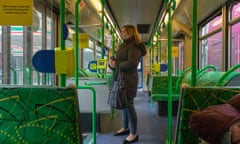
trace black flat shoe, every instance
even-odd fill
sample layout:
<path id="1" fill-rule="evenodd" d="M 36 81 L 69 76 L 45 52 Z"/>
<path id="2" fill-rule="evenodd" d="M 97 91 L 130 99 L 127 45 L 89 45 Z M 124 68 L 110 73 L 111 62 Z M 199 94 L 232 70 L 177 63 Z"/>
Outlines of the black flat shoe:
<path id="1" fill-rule="evenodd" d="M 126 130 L 122 132 L 117 132 L 113 135 L 115 136 L 129 135 L 127 134 L 129 134 L 129 130 Z"/>
<path id="2" fill-rule="evenodd" d="M 123 142 L 123 144 L 130 144 L 138 141 L 139 136 L 138 135 L 134 138 L 136 139 L 134 139 L 130 141 L 129 141 L 125 139 Z"/>

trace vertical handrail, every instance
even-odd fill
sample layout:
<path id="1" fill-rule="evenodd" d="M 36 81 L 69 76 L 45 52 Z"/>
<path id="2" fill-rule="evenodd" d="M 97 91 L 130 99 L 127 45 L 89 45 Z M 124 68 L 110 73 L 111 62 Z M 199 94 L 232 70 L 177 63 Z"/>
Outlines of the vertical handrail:
<path id="1" fill-rule="evenodd" d="M 30 74 L 30 69 L 31 68 L 27 67 L 25 69 L 25 84 L 26 84 L 30 85 L 31 83 L 30 77 L 31 79 Z"/>
<path id="2" fill-rule="evenodd" d="M 17 83 L 17 73 L 16 68 L 15 70 L 12 66 L 11 69 L 13 72 L 13 81 L 16 86 Z"/>
<path id="3" fill-rule="evenodd" d="M 64 35 L 64 31 L 65 15 L 65 0 L 61 0 L 60 3 L 60 50 L 65 50 L 65 44 Z M 66 75 L 64 74 L 60 74 L 60 86 L 64 86 L 62 87 L 66 86 Z"/>
<path id="4" fill-rule="evenodd" d="M 40 85 L 40 80 L 41 76 L 40 78 L 40 72 L 37 72 L 37 84 Z"/>
<path id="5" fill-rule="evenodd" d="M 116 25 L 114 25 L 114 27 L 111 34 L 112 34 L 112 56 L 115 57 L 115 35 L 114 34 L 116 29 Z M 111 108 L 111 117 L 114 117 L 115 115 L 115 109 L 113 108 Z M 112 77 L 113 75 L 115 70 L 113 68 L 112 73 Z M 114 31 L 113 32 L 113 30 L 114 30 Z M 112 81 L 113 81 L 113 80 L 112 79 Z M 112 87 L 111 86 L 111 88 L 112 88 Z"/>
<path id="6" fill-rule="evenodd" d="M 162 48 L 162 43 L 160 39 L 159 42 L 159 62 L 161 65 L 162 56 L 162 52 L 161 54 Z"/>
<path id="7" fill-rule="evenodd" d="M 96 92 L 94 88 L 90 86 L 85 85 L 83 86 L 79 86 L 76 88 L 81 89 L 87 89 L 91 91 L 92 93 L 92 130 L 93 144 L 96 144 Z"/>
<path id="8" fill-rule="evenodd" d="M 77 29 L 79 29 L 78 25 L 78 21 L 79 13 L 78 15 L 79 9 L 79 5 L 81 0 L 77 0 L 75 4 L 75 45 L 74 49 L 75 65 L 75 84 L 77 88 L 78 86 L 78 34 L 79 30 Z"/>
<path id="9" fill-rule="evenodd" d="M 197 71 L 196 64 L 196 56 L 197 40 L 197 18 L 198 2 L 197 0 L 193 0 L 193 18 L 192 16 L 193 21 L 192 36 L 192 75 L 191 86 L 196 86 L 196 75 Z"/>
<path id="10" fill-rule="evenodd" d="M 94 88 L 90 86 L 85 85 L 83 86 L 77 86 L 79 85 L 78 80 L 78 11 L 79 11 L 78 7 L 79 5 L 81 0 L 77 0 L 75 4 L 75 46 L 74 50 L 75 54 L 74 52 L 75 60 L 75 84 L 78 90 L 79 89 L 87 89 L 91 91 L 92 91 L 92 130 L 93 144 L 96 144 L 96 92 Z"/>
<path id="11" fill-rule="evenodd" d="M 150 59 L 149 63 L 150 67 L 150 74 L 152 74 L 152 49 L 151 45 L 149 49 Z M 149 46 L 149 45 L 148 44 L 148 46 Z"/>
<path id="12" fill-rule="evenodd" d="M 86 86 L 81 89 L 88 89 L 92 90 L 93 93 L 92 98 L 92 130 L 93 140 L 94 144 L 96 144 L 96 93 L 94 88 L 89 86 L 90 85 L 105 85 L 108 83 L 106 82 L 101 81 L 103 82 L 93 81 L 91 82 L 85 82 L 85 86 L 86 85 L 90 87 L 86 87 Z"/>
<path id="13" fill-rule="evenodd" d="M 181 128 L 183 127 L 183 123 L 181 119 L 181 117 L 182 119 L 184 114 L 183 113 L 184 110 L 181 108 L 183 108 L 184 104 L 185 105 L 183 100 L 178 101 L 180 102 L 179 105 L 179 109 L 181 109 L 183 110 L 180 110 L 178 121 L 179 121 L 179 125 L 176 129 L 177 133 L 175 143 L 177 144 L 181 144 L 182 142 L 182 129 Z M 184 92 L 180 92 L 182 95 Z M 181 90 L 183 91 L 183 89 Z"/>
<path id="14" fill-rule="evenodd" d="M 114 33 L 116 32 L 116 25 L 114 25 L 114 27 L 111 34 L 112 34 L 112 56 L 115 56 L 115 37 Z"/>
<path id="15" fill-rule="evenodd" d="M 156 48 L 156 62 L 158 65 L 159 61 L 159 46 L 158 33 L 157 35 Z"/>
<path id="16" fill-rule="evenodd" d="M 167 140 L 167 144 L 172 144 L 172 15 L 172 11 L 170 6 L 168 6 L 168 13 L 169 17 L 168 24 L 168 131 Z"/>
<path id="17" fill-rule="evenodd" d="M 104 36 L 105 32 L 104 34 L 105 25 L 104 18 L 105 12 L 104 14 L 105 1 L 107 0 L 101 0 L 101 9 L 102 13 L 101 17 L 102 23 L 102 27 L 101 32 L 102 30 L 101 44 L 102 51 L 101 56 L 101 58 L 104 58 L 105 52 L 105 47 L 104 49 L 105 45 L 104 40 Z"/>
<path id="18" fill-rule="evenodd" d="M 153 39 L 151 42 L 151 49 L 150 47 L 151 51 L 151 66 L 150 64 L 151 68 L 150 66 L 151 72 L 153 75 L 153 69 L 152 68 L 154 64 L 154 50 Z"/>
<path id="19" fill-rule="evenodd" d="M 50 85 L 50 74 L 48 73 L 46 73 L 46 77 L 45 78 L 47 85 Z"/>
<path id="20" fill-rule="evenodd" d="M 102 50 L 101 54 L 101 58 L 104 59 L 105 53 L 105 39 L 104 41 L 105 35 L 104 37 L 105 33 L 105 24 L 104 20 L 105 12 L 104 13 L 105 4 L 106 0 L 101 0 L 101 6 L 102 16 L 101 14 L 102 27 L 101 32 L 102 30 L 101 43 L 101 50 Z M 103 74 L 102 73 L 101 78 L 104 78 L 106 76 Z"/>

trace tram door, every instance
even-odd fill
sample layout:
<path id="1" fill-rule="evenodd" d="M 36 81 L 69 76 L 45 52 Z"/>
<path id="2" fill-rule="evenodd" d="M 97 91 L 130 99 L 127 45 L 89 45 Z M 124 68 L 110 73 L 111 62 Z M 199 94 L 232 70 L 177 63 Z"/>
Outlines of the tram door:
<path id="1" fill-rule="evenodd" d="M 138 68 L 138 88 L 140 88 L 138 89 L 143 88 L 143 72 L 142 63 L 142 59 L 140 59 L 138 66 L 137 70 Z"/>

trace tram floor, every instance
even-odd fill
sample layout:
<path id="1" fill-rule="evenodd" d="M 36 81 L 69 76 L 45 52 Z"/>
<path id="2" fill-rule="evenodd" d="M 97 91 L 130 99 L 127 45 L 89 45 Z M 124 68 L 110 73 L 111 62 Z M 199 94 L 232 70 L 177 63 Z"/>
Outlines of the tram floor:
<path id="1" fill-rule="evenodd" d="M 135 99 L 135 107 L 137 112 L 138 120 L 138 130 L 139 138 L 138 142 L 135 143 L 138 144 L 162 144 L 166 143 L 168 130 L 168 120 L 167 116 L 159 116 L 157 112 L 157 107 L 156 109 L 155 104 L 150 104 L 150 99 L 147 92 L 141 91 L 139 91 L 136 98 Z M 113 133 L 121 127 L 121 112 L 117 110 L 116 109 L 116 114 L 113 118 L 108 114 L 101 114 L 101 119 L 100 117 L 101 124 L 100 133 L 97 134 L 96 141 L 97 144 L 122 144 L 123 139 L 124 140 L 126 136 L 113 136 Z M 172 124 L 172 137 L 174 138 L 175 129 L 176 125 L 176 121 L 177 117 L 173 115 Z"/>

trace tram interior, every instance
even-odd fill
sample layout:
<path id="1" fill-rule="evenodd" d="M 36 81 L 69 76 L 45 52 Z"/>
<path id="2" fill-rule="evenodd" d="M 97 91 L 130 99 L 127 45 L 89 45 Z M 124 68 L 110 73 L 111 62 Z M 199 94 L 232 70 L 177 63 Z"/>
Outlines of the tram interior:
<path id="1" fill-rule="evenodd" d="M 0 93 L 2 97 L 1 114 L 2 127 L 0 127 L 0 142 L 11 143 L 17 142 L 24 143 L 48 143 L 113 144 L 120 144 L 125 137 L 113 137 L 113 133 L 121 126 L 121 111 L 110 108 L 107 102 L 112 83 L 112 71 L 107 68 L 107 62 L 121 42 L 120 27 L 126 24 L 132 24 L 136 26 L 148 51 L 146 55 L 138 65 L 139 82 L 136 100 L 136 108 L 139 120 L 139 131 L 140 139 L 137 144 L 184 144 L 199 143 L 199 139 L 191 130 L 188 125 L 189 118 L 192 113 L 211 105 L 223 104 L 240 92 L 240 43 L 239 39 L 240 15 L 240 2 L 233 0 L 197 0 L 197 10 L 195 15 L 195 9 L 194 0 L 89 0 L 33 0 L 33 26 L 1 25 L 1 59 L 0 64 L 2 68 L 0 74 L 1 82 Z M 56 67 L 44 67 L 39 72 L 35 66 L 41 62 L 32 62 L 33 58 L 40 50 L 50 58 L 42 57 L 42 63 L 55 63 Z M 87 35 L 87 47 L 78 48 L 74 49 L 78 42 L 84 42 L 76 39 L 74 34 L 76 32 Z M 0 2 L 0 6 L 17 5 L 9 2 L 4 4 Z M 77 1 L 79 2 L 78 9 L 78 18 L 75 10 Z M 78 59 L 73 60 L 74 54 L 78 54 Z M 194 46 L 198 49 L 194 54 Z M 168 51 L 171 50 L 171 59 Z M 71 69 L 69 74 L 67 70 Z"/>

